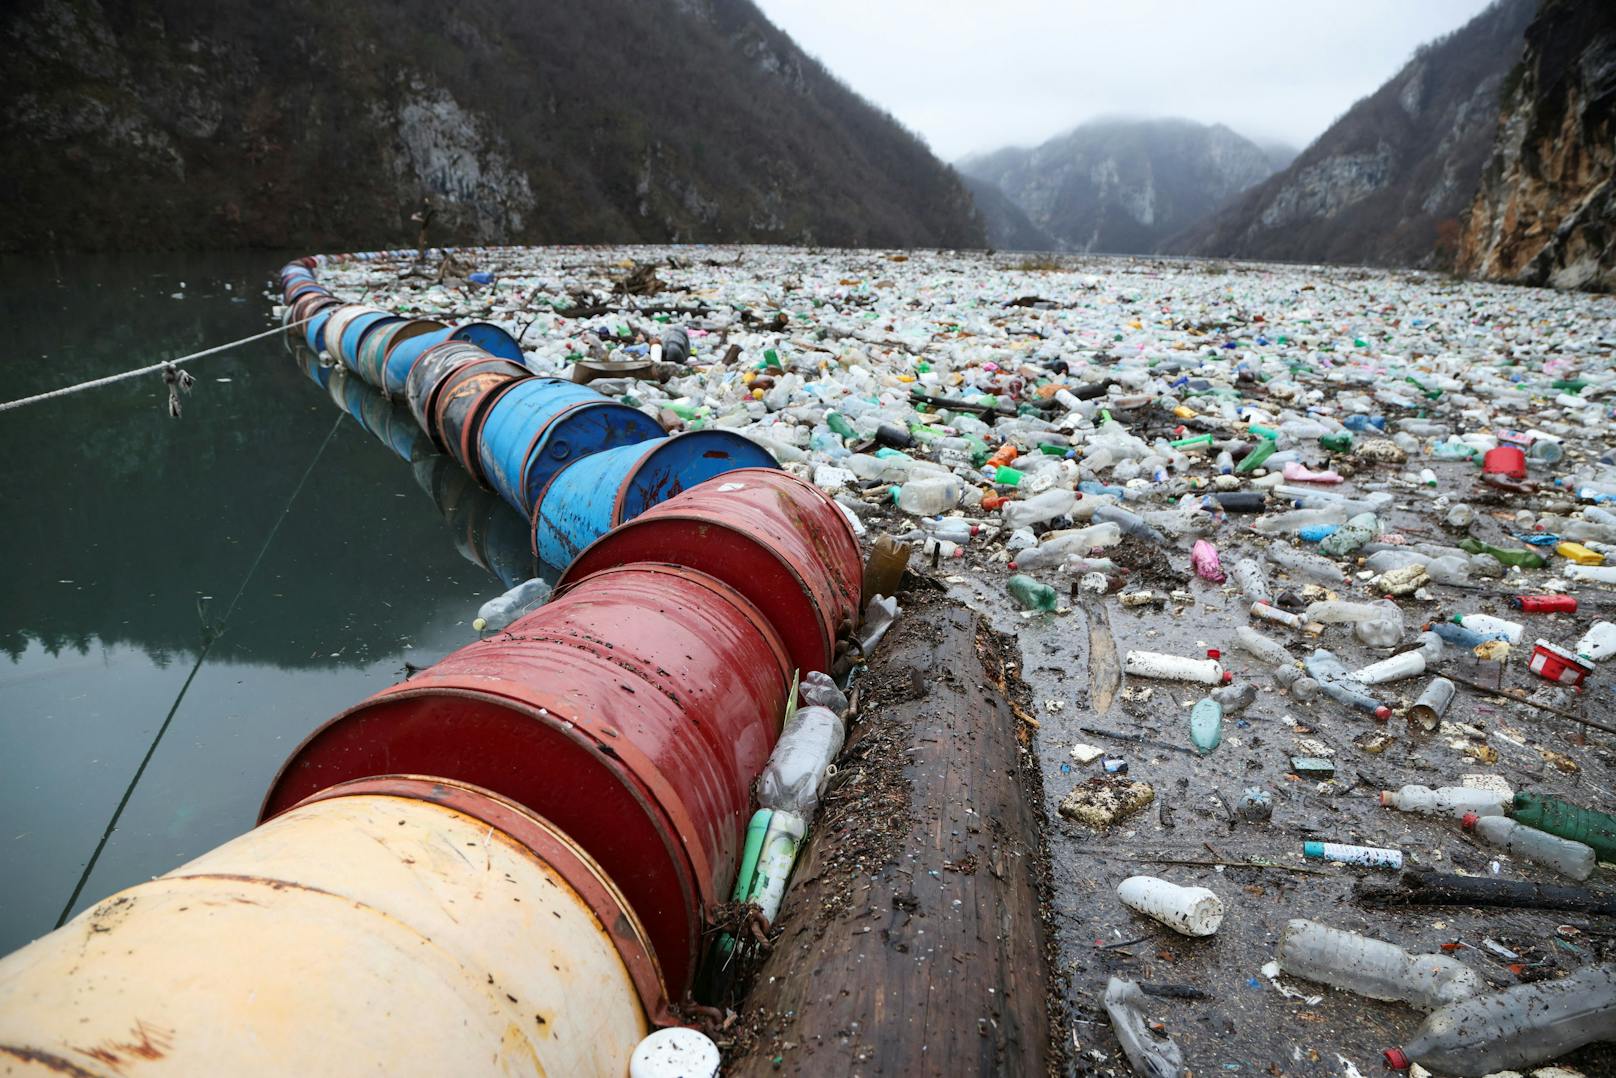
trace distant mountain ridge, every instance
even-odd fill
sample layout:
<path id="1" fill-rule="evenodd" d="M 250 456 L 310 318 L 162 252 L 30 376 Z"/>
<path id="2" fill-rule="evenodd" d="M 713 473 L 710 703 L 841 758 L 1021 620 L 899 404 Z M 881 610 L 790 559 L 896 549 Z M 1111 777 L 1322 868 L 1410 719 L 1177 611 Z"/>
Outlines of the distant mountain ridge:
<path id="1" fill-rule="evenodd" d="M 1110 119 L 1086 123 L 1034 148 L 1007 148 L 961 160 L 956 166 L 976 193 L 994 246 L 1015 248 L 1021 231 L 1017 222 L 984 206 L 983 185 L 1002 192 L 1036 230 L 1048 236 L 1060 250 L 1103 253 L 1145 253 L 1198 220 L 1232 196 L 1271 175 L 1275 167 L 1269 152 L 1223 125 L 1204 125 L 1181 119 L 1132 120 Z"/>
<path id="2" fill-rule="evenodd" d="M 413 244 L 418 230 L 409 217 L 430 195 L 436 243 L 746 241 L 867 246 L 980 247 L 986 236 L 964 184 L 915 136 L 837 81 L 746 0 L 590 0 L 438 2 L 359 0 L 335 5 L 309 0 L 141 0 L 12 0 L 0 14 L 0 96 L 8 105 L 0 115 L 0 250 L 243 247 L 322 251 Z"/>
<path id="3" fill-rule="evenodd" d="M 1498 0 L 1460 29 L 1419 49 L 1395 77 L 1356 104 L 1286 167 L 1214 214 L 1169 240 L 1163 249 L 1177 253 L 1234 258 L 1299 260 L 1406 266 L 1452 265 L 1463 221 L 1493 141 L 1501 86 L 1521 55 L 1525 31 L 1539 0 Z"/>

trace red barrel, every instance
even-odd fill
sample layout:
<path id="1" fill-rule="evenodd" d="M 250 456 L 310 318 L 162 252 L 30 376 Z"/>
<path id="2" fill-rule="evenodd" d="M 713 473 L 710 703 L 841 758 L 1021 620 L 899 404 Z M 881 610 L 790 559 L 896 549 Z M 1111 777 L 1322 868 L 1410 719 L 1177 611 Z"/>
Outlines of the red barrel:
<path id="1" fill-rule="evenodd" d="M 294 751 L 270 788 L 261 815 L 267 820 L 327 786 L 359 777 L 401 772 L 431 774 L 493 790 L 553 822 L 601 864 L 643 921 L 675 999 L 690 982 L 706 905 L 728 898 L 750 810 L 750 787 L 778 737 L 791 669 L 784 647 L 760 610 L 723 582 L 682 567 L 640 564 L 603 572 L 493 636 L 461 649 L 407 682 L 386 689 L 325 724 Z"/>
<path id="2" fill-rule="evenodd" d="M 838 636 L 857 619 L 861 600 L 862 561 L 857 540 L 841 508 L 818 488 L 782 471 L 744 468 L 703 482 L 618 526 L 581 551 L 558 581 L 558 590 L 571 586 L 606 568 L 639 561 L 671 562 L 707 573 L 731 585 L 763 611 L 785 643 L 795 666 L 804 672 L 830 669 Z"/>
<path id="3" fill-rule="evenodd" d="M 1485 454 L 1482 463 L 1484 473 L 1499 475 L 1518 480 L 1525 479 L 1527 474 L 1525 455 L 1521 449 L 1512 445 L 1499 445 Z"/>
<path id="4" fill-rule="evenodd" d="M 437 442 L 481 484 L 488 485 L 480 470 L 477 437 L 480 425 L 497 393 L 510 383 L 533 376 L 522 364 L 485 355 L 454 367 L 441 383 L 436 393 L 431 416 L 431 432 Z"/>

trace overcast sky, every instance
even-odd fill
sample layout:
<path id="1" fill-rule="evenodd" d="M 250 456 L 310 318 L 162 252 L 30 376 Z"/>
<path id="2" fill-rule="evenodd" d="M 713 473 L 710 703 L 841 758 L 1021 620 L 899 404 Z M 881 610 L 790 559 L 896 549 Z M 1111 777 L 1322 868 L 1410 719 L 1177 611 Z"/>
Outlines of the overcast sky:
<path id="1" fill-rule="evenodd" d="M 1007 145 L 1034 145 L 1098 115 L 1179 116 L 1207 123 L 1222 122 L 1250 138 L 1286 140 L 1300 150 L 1350 106 L 1396 72 L 1419 44 L 1457 28 L 1487 5 L 1485 0 L 928 0 L 756 0 L 768 16 L 843 81 L 926 139 L 945 161 Z"/>

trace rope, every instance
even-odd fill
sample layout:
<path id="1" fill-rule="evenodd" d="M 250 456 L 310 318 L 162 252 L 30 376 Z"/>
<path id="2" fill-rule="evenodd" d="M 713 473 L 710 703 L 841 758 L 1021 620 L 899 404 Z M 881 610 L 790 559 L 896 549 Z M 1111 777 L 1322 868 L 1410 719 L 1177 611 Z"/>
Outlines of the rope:
<path id="1" fill-rule="evenodd" d="M 55 927 L 60 928 L 68 919 L 143 775 L 178 711 L 185 696 L 213 645 L 222 635 L 230 617 L 305 484 L 315 469 L 346 415 L 340 412 L 305 472 L 292 492 L 232 599 L 223 618 L 217 626 L 204 626 L 204 640 L 194 665 L 127 786 L 90 858 L 86 864 L 71 895 L 62 910 Z"/>
<path id="2" fill-rule="evenodd" d="M 307 323 L 315 316 L 257 334 L 175 359 L 162 361 L 155 364 L 0 404 L 0 413 L 68 395 L 84 390 L 98 387 L 158 372 L 172 366 L 229 350 L 239 346 L 292 330 Z"/>

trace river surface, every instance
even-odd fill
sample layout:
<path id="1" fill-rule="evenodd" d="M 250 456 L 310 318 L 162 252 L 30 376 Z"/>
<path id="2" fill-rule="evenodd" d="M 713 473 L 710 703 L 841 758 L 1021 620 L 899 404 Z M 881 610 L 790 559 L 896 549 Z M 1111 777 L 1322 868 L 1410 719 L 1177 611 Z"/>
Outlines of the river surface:
<path id="1" fill-rule="evenodd" d="M 108 894 L 174 867 L 252 826 L 260 800 L 284 757 L 320 722 L 474 637 L 469 625 L 479 604 L 530 573 L 523 521 L 424 445 L 410 418 L 362 386 L 321 386 L 330 374 L 274 337 L 196 361 L 180 419 L 168 416 L 166 386 L 156 373 L 0 414 L 0 507 L 0 954 L 7 953 Z M 284 257 L 268 252 L 0 261 L 0 316 L 8 349 L 0 400 L 9 400 L 198 351 L 273 327 L 266 289 Z"/>

